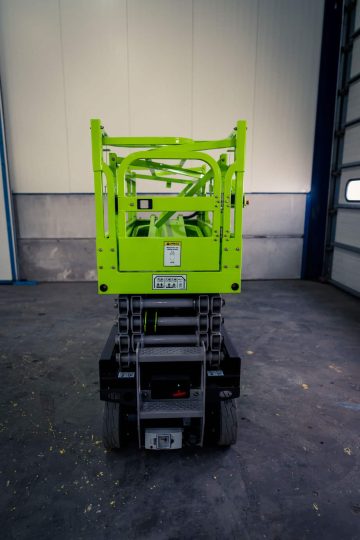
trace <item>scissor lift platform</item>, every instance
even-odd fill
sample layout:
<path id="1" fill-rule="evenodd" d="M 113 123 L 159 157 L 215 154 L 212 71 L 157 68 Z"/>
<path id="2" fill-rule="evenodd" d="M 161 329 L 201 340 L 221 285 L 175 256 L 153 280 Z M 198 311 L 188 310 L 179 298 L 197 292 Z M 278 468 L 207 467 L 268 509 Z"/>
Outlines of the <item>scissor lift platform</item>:
<path id="1" fill-rule="evenodd" d="M 241 286 L 242 212 L 244 204 L 243 184 L 246 123 L 240 120 L 227 139 L 211 141 L 174 137 L 111 137 L 106 133 L 99 120 L 91 120 L 91 126 L 95 188 L 98 293 L 116 295 L 117 318 L 100 360 L 100 398 L 105 401 L 103 438 L 106 449 L 121 448 L 131 425 L 136 425 L 139 446 L 152 449 L 174 449 L 186 444 L 203 445 L 205 440 L 212 440 L 221 445 L 232 445 L 236 439 L 236 399 L 239 395 L 241 362 L 224 327 L 221 293 L 239 293 Z M 119 149 L 127 150 L 122 155 L 115 153 Z"/>

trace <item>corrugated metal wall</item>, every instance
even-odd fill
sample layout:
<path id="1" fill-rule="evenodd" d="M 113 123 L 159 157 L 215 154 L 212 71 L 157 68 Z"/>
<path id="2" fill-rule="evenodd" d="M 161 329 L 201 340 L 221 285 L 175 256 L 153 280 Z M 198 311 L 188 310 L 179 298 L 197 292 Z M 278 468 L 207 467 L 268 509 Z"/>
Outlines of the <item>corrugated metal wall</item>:
<path id="1" fill-rule="evenodd" d="M 89 117 L 101 117 L 109 133 L 121 135 L 178 135 L 199 138 L 226 137 L 238 118 L 246 118 L 249 124 L 245 188 L 252 194 L 245 222 L 244 277 L 298 277 L 300 272 L 305 196 L 310 187 L 323 9 L 323 0 L 111 0 L 102 3 L 96 0 L 0 0 L 0 68 L 4 94 L 12 185 L 16 195 L 23 274 L 62 280 L 65 253 L 76 245 L 77 229 L 89 220 L 72 211 L 69 221 L 58 220 L 54 237 L 51 232 L 56 213 L 64 217 L 79 200 L 79 210 L 86 205 L 93 212 L 86 195 L 69 202 L 70 194 L 85 194 L 93 191 L 90 164 Z M 67 279 L 86 278 L 92 263 L 84 257 L 84 264 L 75 269 L 67 267 Z M 58 263 L 46 264 L 55 244 L 60 255 Z M 43 215 L 38 223 L 44 197 L 29 194 L 46 194 L 46 220 Z M 92 240 L 94 232 L 90 224 L 81 238 Z M 44 261 L 43 265 L 29 268 L 31 256 Z M 68 194 L 60 198 L 55 193 Z"/>

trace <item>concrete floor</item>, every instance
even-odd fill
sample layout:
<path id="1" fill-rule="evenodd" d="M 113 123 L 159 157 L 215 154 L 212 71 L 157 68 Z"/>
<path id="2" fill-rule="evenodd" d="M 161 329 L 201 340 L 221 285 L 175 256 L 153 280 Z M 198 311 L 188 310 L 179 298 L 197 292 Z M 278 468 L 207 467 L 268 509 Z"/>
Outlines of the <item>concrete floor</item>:
<path id="1" fill-rule="evenodd" d="M 227 298 L 227 325 L 243 357 L 242 395 L 239 401 L 239 436 L 237 444 L 227 451 L 212 448 L 160 453 L 141 452 L 134 446 L 123 452 L 105 452 L 100 442 L 102 406 L 98 398 L 97 360 L 114 315 L 111 298 L 97 297 L 95 284 L 45 284 L 33 287 L 0 287 L 1 345 L 0 491 L 2 539 L 114 539 L 185 540 L 189 539 L 356 540 L 360 539 L 360 328 L 360 301 L 330 286 L 306 282 L 245 282 L 242 296 Z"/>

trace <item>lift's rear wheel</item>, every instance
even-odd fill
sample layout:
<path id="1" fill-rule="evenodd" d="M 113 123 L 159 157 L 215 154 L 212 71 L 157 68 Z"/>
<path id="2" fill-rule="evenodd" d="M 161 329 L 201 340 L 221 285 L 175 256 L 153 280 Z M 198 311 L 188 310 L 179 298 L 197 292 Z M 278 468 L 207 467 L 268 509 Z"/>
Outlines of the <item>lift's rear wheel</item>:
<path id="1" fill-rule="evenodd" d="M 114 449 L 119 449 L 121 446 L 122 433 L 121 426 L 121 415 L 120 404 L 116 402 L 105 402 L 104 406 L 103 421 L 102 437 L 104 446 L 107 450 Z"/>
<path id="2" fill-rule="evenodd" d="M 223 446 L 229 446 L 236 443 L 237 437 L 237 425 L 236 402 L 234 399 L 229 399 L 220 402 L 220 416 L 219 420 L 220 426 L 219 434 L 218 445 Z"/>

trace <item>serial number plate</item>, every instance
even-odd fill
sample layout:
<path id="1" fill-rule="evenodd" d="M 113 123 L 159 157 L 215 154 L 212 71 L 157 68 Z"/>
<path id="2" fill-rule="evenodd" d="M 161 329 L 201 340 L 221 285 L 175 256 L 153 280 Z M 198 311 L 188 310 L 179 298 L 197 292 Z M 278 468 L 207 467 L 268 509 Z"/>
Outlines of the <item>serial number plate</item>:
<path id="1" fill-rule="evenodd" d="M 153 290 L 186 290 L 187 286 L 187 275 L 153 275 Z"/>
<path id="2" fill-rule="evenodd" d="M 224 374 L 222 370 L 215 370 L 211 371 L 207 371 L 208 378 L 209 377 L 215 377 L 224 376 Z"/>
<path id="3" fill-rule="evenodd" d="M 118 374 L 118 378 L 127 379 L 135 378 L 135 372 L 119 372 Z"/>

